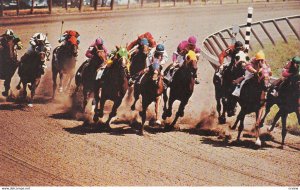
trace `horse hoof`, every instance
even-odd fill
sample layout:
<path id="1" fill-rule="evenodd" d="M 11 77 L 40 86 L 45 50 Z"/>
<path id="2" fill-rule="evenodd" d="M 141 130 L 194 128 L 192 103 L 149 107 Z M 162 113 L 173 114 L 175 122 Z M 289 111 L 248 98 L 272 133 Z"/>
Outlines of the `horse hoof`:
<path id="1" fill-rule="evenodd" d="M 99 120 L 99 119 L 97 115 L 96 114 L 93 116 L 93 120 L 96 124 Z"/>
<path id="2" fill-rule="evenodd" d="M 31 104 L 27 104 L 29 105 L 27 106 L 32 108 L 33 106 L 34 105 L 30 103 Z"/>
<path id="3" fill-rule="evenodd" d="M 15 88 L 18 90 L 22 89 L 21 88 L 21 86 L 19 85 Z"/>
<path id="4" fill-rule="evenodd" d="M 261 146 L 261 140 L 258 138 L 255 143 L 256 145 Z"/>
<path id="5" fill-rule="evenodd" d="M 167 117 L 166 116 L 165 111 L 162 116 L 162 119 L 165 120 L 166 120 Z"/>
<path id="6" fill-rule="evenodd" d="M 7 97 L 9 93 L 7 92 L 9 91 L 3 91 L 2 94 L 4 97 Z"/>
<path id="7" fill-rule="evenodd" d="M 168 131 L 173 131 L 175 129 L 173 125 L 169 125 L 165 127 L 165 130 Z"/>
<path id="8" fill-rule="evenodd" d="M 218 120 L 219 120 L 219 124 L 225 124 L 226 122 L 226 118 L 224 117 L 219 117 Z"/>
<path id="9" fill-rule="evenodd" d="M 160 120 L 156 120 L 155 123 L 157 125 L 161 125 L 161 121 Z"/>
<path id="10" fill-rule="evenodd" d="M 143 136 L 144 135 L 143 130 L 140 130 L 138 133 L 138 135 Z"/>

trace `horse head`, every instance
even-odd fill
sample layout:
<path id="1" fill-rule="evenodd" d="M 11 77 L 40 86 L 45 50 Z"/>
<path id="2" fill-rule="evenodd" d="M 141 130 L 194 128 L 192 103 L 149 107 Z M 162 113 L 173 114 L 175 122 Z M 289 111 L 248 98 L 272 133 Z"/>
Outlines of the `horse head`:
<path id="1" fill-rule="evenodd" d="M 234 65 L 232 66 L 237 67 L 244 66 L 248 61 L 249 63 L 250 57 L 249 59 L 248 53 L 247 55 L 244 51 L 240 50 L 236 55 L 234 61 Z"/>
<path id="2" fill-rule="evenodd" d="M 78 51 L 78 47 L 77 38 L 75 36 L 71 36 L 68 40 L 66 46 L 68 52 L 72 54 L 70 55 L 77 56 Z"/>
<path id="3" fill-rule="evenodd" d="M 184 60 L 183 66 L 191 70 L 191 72 L 195 72 L 197 69 L 197 60 L 198 62 L 197 56 L 195 52 L 191 50 L 189 50 L 185 57 L 185 62 Z"/>
<path id="4" fill-rule="evenodd" d="M 99 47 L 95 46 L 96 53 L 95 51 L 96 55 L 96 57 L 100 59 L 101 62 L 105 62 L 107 60 L 106 53 L 101 47 Z"/>
<path id="5" fill-rule="evenodd" d="M 123 68 L 128 70 L 129 72 L 129 67 L 130 63 L 129 58 L 130 60 L 129 55 L 129 53 L 126 48 L 121 47 L 117 47 L 116 45 L 117 51 L 116 56 L 117 64 Z"/>
<path id="6" fill-rule="evenodd" d="M 17 59 L 17 55 L 14 42 L 13 39 L 13 37 L 9 36 L 4 36 L 3 39 L 3 44 L 2 42 L 3 50 L 5 52 L 3 52 L 6 57 L 7 55 L 8 60 L 12 61 L 16 61 Z"/>
<path id="7" fill-rule="evenodd" d="M 158 81 L 161 76 L 161 70 L 160 61 L 159 59 L 155 59 L 152 65 L 151 64 L 150 72 L 152 75 L 152 80 L 156 83 L 158 83 Z"/>

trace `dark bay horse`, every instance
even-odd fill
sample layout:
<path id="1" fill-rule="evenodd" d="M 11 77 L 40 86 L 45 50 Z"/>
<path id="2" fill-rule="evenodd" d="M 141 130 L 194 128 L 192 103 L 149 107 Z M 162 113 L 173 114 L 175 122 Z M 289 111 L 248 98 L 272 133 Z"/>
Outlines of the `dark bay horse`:
<path id="1" fill-rule="evenodd" d="M 127 68 L 129 61 L 128 57 L 129 55 L 126 48 L 121 48 L 117 47 L 117 53 L 113 59 L 113 63 L 105 68 L 103 79 L 103 83 L 100 84 L 99 83 L 100 81 L 97 82 L 99 85 L 95 88 L 95 113 L 93 119 L 96 122 L 101 118 L 103 117 L 104 106 L 106 101 L 110 100 L 114 102 L 111 113 L 110 112 L 109 117 L 106 122 L 106 128 L 110 128 L 109 124 L 110 124 L 111 119 L 117 115 L 117 110 L 119 106 L 120 106 L 128 88 L 128 84 L 127 73 L 128 73 Z M 102 88 L 101 92 L 101 96 L 99 99 L 99 93 L 101 86 Z M 100 100 L 100 109 L 97 108 Z"/>
<path id="2" fill-rule="evenodd" d="M 130 59 L 131 63 L 129 70 L 130 76 L 136 78 L 134 77 L 138 77 L 139 72 L 146 68 L 146 59 L 149 52 L 149 46 L 145 45 L 139 45 L 137 52 L 136 52 L 132 54 Z"/>
<path id="3" fill-rule="evenodd" d="M 217 110 L 219 117 L 218 119 L 220 124 L 222 124 L 226 123 L 226 112 L 228 117 L 230 117 L 234 115 L 235 109 L 237 102 L 237 100 L 232 94 L 236 86 L 236 80 L 238 80 L 244 75 L 245 71 L 246 70 L 242 67 L 242 63 L 244 63 L 250 58 L 242 51 L 240 51 L 237 55 L 236 53 L 235 59 L 232 63 L 225 67 L 224 68 L 221 78 L 218 74 L 219 71 L 216 71 L 213 77 L 213 83 L 215 87 L 215 98 L 217 102 Z M 222 115 L 221 112 L 221 108 L 222 110 Z"/>
<path id="4" fill-rule="evenodd" d="M 2 40 L 1 38 L 0 55 L 0 79 L 2 79 L 6 81 L 4 83 L 5 91 L 1 93 L 5 96 L 8 96 L 9 94 L 11 80 L 17 68 L 19 63 L 17 59 L 17 54 L 14 39 L 11 37 L 7 36 L 3 36 Z"/>
<path id="5" fill-rule="evenodd" d="M 103 50 L 97 49 L 97 47 L 95 47 L 96 49 L 95 54 L 92 58 L 84 62 L 78 69 L 75 76 L 75 82 L 76 86 L 74 94 L 76 94 L 81 86 L 83 87 L 83 98 L 84 96 L 83 105 L 83 111 L 84 113 L 88 100 L 88 99 L 94 92 L 95 87 L 96 83 L 95 82 L 98 69 L 102 69 L 101 68 L 106 60 L 106 54 Z"/>
<path id="6" fill-rule="evenodd" d="M 21 62 L 18 71 L 18 73 L 20 77 L 20 81 L 17 87 L 17 89 L 21 89 L 20 85 L 22 82 L 23 88 L 22 93 L 22 98 L 26 98 L 27 96 L 27 84 L 30 83 L 29 88 L 31 91 L 31 97 L 28 104 L 29 107 L 32 107 L 33 100 L 35 93 L 35 91 L 38 86 L 39 85 L 42 74 L 41 68 L 42 66 L 42 62 L 46 61 L 46 48 L 42 45 L 37 52 L 34 52 L 29 55 L 25 55 L 21 57 Z M 28 56 L 24 62 L 24 56 Z"/>
<path id="7" fill-rule="evenodd" d="M 175 118 L 170 126 L 173 129 L 179 117 L 183 117 L 184 115 L 184 111 L 185 107 L 187 104 L 189 99 L 193 93 L 194 89 L 194 85 L 195 83 L 193 75 L 197 68 L 197 59 L 196 55 L 194 51 L 189 51 L 183 64 L 177 71 L 174 75 L 173 79 L 170 85 L 170 96 L 168 104 L 168 109 L 167 107 L 167 103 L 168 99 L 167 92 L 165 89 L 163 94 L 164 104 L 164 111 L 162 117 L 164 120 L 172 115 L 172 106 L 175 100 L 179 100 L 181 102 L 177 112 Z"/>
<path id="8" fill-rule="evenodd" d="M 161 74 L 161 68 L 159 63 L 155 62 L 149 67 L 149 71 L 143 75 L 141 79 L 140 80 L 140 84 L 135 83 L 134 90 L 135 91 L 134 96 L 135 100 L 132 106 L 131 105 L 132 110 L 135 109 L 135 104 L 141 94 L 142 98 L 142 109 L 139 113 L 142 118 L 142 126 L 140 131 L 140 135 L 143 135 L 144 128 L 144 124 L 146 120 L 146 112 L 149 105 L 153 102 L 155 102 L 155 112 L 156 116 L 155 117 L 156 121 L 155 123 L 160 125 L 161 123 L 159 119 L 158 120 L 159 114 L 159 105 L 160 99 L 164 89 L 163 84 L 163 77 Z"/>
<path id="9" fill-rule="evenodd" d="M 276 104 L 279 108 L 279 109 L 274 118 L 271 127 L 267 129 L 270 133 L 274 129 L 277 122 L 280 118 L 281 116 L 282 126 L 282 143 L 280 144 L 284 145 L 285 138 L 287 133 L 286 126 L 286 122 L 288 114 L 292 113 L 296 113 L 298 121 L 299 126 L 300 124 L 300 78 L 299 74 L 289 78 L 284 81 L 284 83 L 280 85 L 280 87 L 278 91 L 278 96 L 273 96 L 272 91 L 273 93 L 273 87 L 268 90 L 266 106 L 266 111 L 264 116 L 262 120 L 262 125 L 263 123 L 265 118 L 269 112 L 271 107 Z"/>
<path id="10" fill-rule="evenodd" d="M 259 136 L 260 134 L 261 119 L 262 119 L 260 112 L 263 113 L 264 110 L 265 112 L 265 105 L 264 98 L 265 96 L 263 92 L 267 87 L 269 84 L 269 80 L 265 80 L 265 78 L 261 77 L 257 74 L 255 74 L 252 78 L 246 81 L 241 90 L 240 96 L 238 101 L 241 107 L 241 109 L 232 128 L 233 129 L 235 129 L 239 121 L 240 123 L 238 130 L 238 135 L 237 139 L 239 142 L 241 133 L 243 131 L 244 127 L 244 120 L 246 115 L 255 112 L 256 116 L 255 128 L 256 140 L 255 144 L 261 146 L 261 141 Z"/>
<path id="11" fill-rule="evenodd" d="M 52 63 L 52 69 L 53 89 L 53 96 L 51 97 L 55 98 L 55 94 L 57 86 L 57 75 L 59 74 L 60 79 L 59 88 L 59 92 L 63 92 L 63 80 L 64 74 L 68 74 L 69 76 L 69 80 L 67 85 L 67 89 L 69 89 L 71 83 L 74 77 L 75 73 L 76 60 L 78 48 L 77 40 L 76 37 L 72 36 L 66 43 L 66 44 L 55 48 L 53 52 Z M 56 54 L 57 60 L 55 60 L 55 55 L 53 54 Z"/>

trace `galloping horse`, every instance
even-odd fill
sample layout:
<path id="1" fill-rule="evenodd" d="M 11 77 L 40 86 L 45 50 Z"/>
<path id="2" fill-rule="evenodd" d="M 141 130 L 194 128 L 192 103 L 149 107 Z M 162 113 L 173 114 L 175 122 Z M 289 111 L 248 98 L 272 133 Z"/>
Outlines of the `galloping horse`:
<path id="1" fill-rule="evenodd" d="M 67 89 L 69 89 L 70 85 L 75 74 L 76 59 L 78 47 L 77 41 L 76 37 L 72 36 L 66 43 L 66 44 L 55 48 L 53 52 L 52 65 L 52 69 L 53 89 L 53 97 L 54 99 L 56 90 L 57 86 L 57 82 L 56 80 L 57 78 L 58 73 L 60 77 L 59 89 L 59 93 L 63 91 L 63 78 L 64 74 L 68 74 L 69 76 L 69 80 L 67 85 Z M 54 54 L 56 54 L 57 60 L 55 60 Z"/>
<path id="2" fill-rule="evenodd" d="M 14 39 L 13 38 L 8 36 L 4 36 L 1 40 L 2 48 L 0 45 L 0 79 L 4 79 L 5 81 L 4 83 L 5 91 L 1 93 L 5 96 L 8 96 L 9 94 L 11 79 L 13 76 L 18 66 L 17 53 L 15 47 Z"/>
<path id="3" fill-rule="evenodd" d="M 139 45 L 138 50 L 137 52 L 132 54 L 131 59 L 130 58 L 131 63 L 129 71 L 131 77 L 137 77 L 137 76 L 142 70 L 146 68 L 146 59 L 149 52 L 149 46 L 145 45 Z"/>
<path id="4" fill-rule="evenodd" d="M 269 132 L 273 131 L 274 128 L 276 124 L 280 117 L 281 117 L 282 125 L 282 143 L 280 144 L 284 145 L 285 138 L 287 133 L 286 126 L 286 122 L 288 114 L 296 112 L 299 126 L 300 124 L 300 91 L 300 76 L 296 75 L 286 80 L 281 86 L 278 91 L 279 96 L 277 97 L 276 97 L 271 94 L 273 90 L 273 87 L 268 90 L 266 106 L 266 111 L 264 116 L 262 120 L 262 125 L 266 116 L 269 112 L 271 107 L 275 104 L 279 106 L 279 110 L 275 116 L 271 126 L 272 127 L 268 129 Z"/>
<path id="5" fill-rule="evenodd" d="M 128 54 L 126 48 L 121 48 L 117 47 L 117 53 L 113 59 L 113 63 L 105 68 L 103 79 L 103 83 L 99 85 L 95 88 L 95 103 L 96 101 L 95 109 L 95 113 L 93 119 L 96 122 L 101 118 L 103 117 L 103 113 L 104 107 L 106 100 L 110 100 L 114 102 L 112 110 L 106 123 L 106 127 L 110 128 L 109 124 L 112 118 L 116 116 L 118 107 L 121 105 L 122 100 L 126 93 L 128 88 L 127 69 L 127 64 L 129 63 Z M 99 99 L 99 92 L 102 85 L 100 101 L 100 109 L 98 109 Z M 99 84 L 100 81 L 96 82 Z"/>
<path id="6" fill-rule="evenodd" d="M 179 117 L 183 117 L 184 115 L 184 111 L 186 104 L 187 106 L 188 101 L 192 94 L 193 94 L 195 81 L 192 73 L 197 69 L 197 59 L 196 55 L 194 51 L 189 51 L 187 55 L 186 54 L 186 59 L 182 66 L 180 67 L 174 75 L 173 79 L 170 85 L 170 96 L 167 109 L 167 105 L 168 98 L 167 94 L 166 89 L 163 94 L 164 104 L 164 111 L 162 117 L 164 120 L 172 115 L 172 106 L 175 100 L 179 100 L 181 102 L 175 118 L 170 126 L 173 129 Z"/>
<path id="7" fill-rule="evenodd" d="M 78 69 L 75 76 L 75 80 L 76 88 L 74 93 L 76 94 L 78 91 L 80 86 L 82 85 L 83 87 L 83 95 L 84 99 L 83 104 L 83 110 L 84 112 L 88 101 L 88 97 L 94 92 L 95 84 L 95 82 L 97 71 L 103 64 L 106 60 L 106 54 L 103 49 L 102 51 L 96 47 L 95 55 L 90 59 L 84 62 Z"/>
<path id="8" fill-rule="evenodd" d="M 46 59 L 46 51 L 47 53 L 45 46 L 41 46 L 38 50 L 34 52 L 29 55 L 24 54 L 21 58 L 21 62 L 19 68 L 18 73 L 20 77 L 20 81 L 17 87 L 17 89 L 21 89 L 20 85 L 22 82 L 23 87 L 23 91 L 22 97 L 25 98 L 27 97 L 27 84 L 30 83 L 29 88 L 31 91 L 31 98 L 30 98 L 28 106 L 32 107 L 33 100 L 35 93 L 35 91 L 38 86 L 39 85 L 42 74 L 42 64 Z M 26 56 L 28 56 L 25 62 L 24 58 Z"/>
<path id="9" fill-rule="evenodd" d="M 233 63 L 226 67 L 224 67 L 223 73 L 221 78 L 218 74 L 218 71 L 216 71 L 213 77 L 213 81 L 215 88 L 215 98 L 217 102 L 217 109 L 219 117 L 219 122 L 220 124 L 224 124 L 226 122 L 226 118 L 225 113 L 227 112 L 228 117 L 234 116 L 234 112 L 237 102 L 236 98 L 232 95 L 232 93 L 236 86 L 235 81 L 244 75 L 245 71 L 241 63 L 245 62 L 249 59 L 247 55 L 242 51 L 240 51 L 236 54 L 234 62 Z M 223 106 L 222 115 L 221 113 L 221 109 Z M 221 103 L 222 100 L 222 105 Z"/>
<path id="10" fill-rule="evenodd" d="M 259 113 L 259 112 L 262 108 L 263 112 L 265 109 L 265 105 L 263 101 L 262 103 L 262 93 L 265 88 L 267 88 L 269 81 L 264 79 L 266 77 L 261 77 L 256 74 L 250 79 L 246 81 L 241 90 L 239 101 L 239 103 L 241 107 L 241 109 L 233 126 L 232 125 L 232 129 L 235 129 L 239 121 L 240 121 L 240 125 L 238 129 L 238 135 L 237 140 L 240 140 L 240 135 L 244 128 L 244 120 L 246 115 L 251 113 L 254 112 L 256 113 L 256 121 L 255 125 L 256 137 L 256 144 L 260 146 L 261 145 L 261 141 L 259 135 L 260 131 L 259 130 L 261 123 L 261 117 Z"/>
<path id="11" fill-rule="evenodd" d="M 149 105 L 153 102 L 155 102 L 156 125 L 161 123 L 159 119 L 158 118 L 159 112 L 159 102 L 164 89 L 163 86 L 163 76 L 161 75 L 161 71 L 160 64 L 156 62 L 154 62 L 149 68 L 148 72 L 144 74 L 140 80 L 140 84 L 135 83 L 134 90 L 135 91 L 134 96 L 135 100 L 131 108 L 133 110 L 135 109 L 135 105 L 137 100 L 138 100 L 140 93 L 142 96 L 142 111 L 140 112 L 139 113 L 142 118 L 142 126 L 140 132 L 141 135 L 143 135 L 144 128 L 144 124 L 146 119 L 146 112 Z"/>

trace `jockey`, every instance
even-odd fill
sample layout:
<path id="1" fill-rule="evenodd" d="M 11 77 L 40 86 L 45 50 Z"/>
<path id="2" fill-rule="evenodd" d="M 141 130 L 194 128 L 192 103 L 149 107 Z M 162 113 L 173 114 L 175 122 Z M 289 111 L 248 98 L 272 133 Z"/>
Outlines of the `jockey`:
<path id="1" fill-rule="evenodd" d="M 239 51 L 243 51 L 244 50 L 243 43 L 239 41 L 236 41 L 235 44 L 230 46 L 219 54 L 219 57 L 218 55 L 220 65 L 219 70 L 217 73 L 218 76 L 221 77 L 222 77 L 224 67 L 228 66 L 234 63 L 234 59 L 236 55 Z M 231 61 L 229 63 L 223 64 L 226 57 L 230 57 L 231 59 Z"/>
<path id="2" fill-rule="evenodd" d="M 30 46 L 25 54 L 24 54 L 22 62 L 26 62 L 28 58 L 31 54 L 36 52 L 39 53 L 41 52 L 41 47 L 42 49 L 43 45 L 46 51 L 47 60 L 49 60 L 49 58 L 51 47 L 50 43 L 48 40 L 46 35 L 42 33 L 35 33 L 31 38 L 29 42 Z M 43 62 L 42 60 L 42 66 L 41 71 L 43 75 L 44 73 L 44 69 L 48 68 L 47 67 L 44 60 Z"/>
<path id="3" fill-rule="evenodd" d="M 83 63 L 78 70 L 77 76 L 78 75 L 82 75 L 82 71 L 89 65 L 91 61 L 90 60 L 96 55 L 98 50 L 103 50 L 104 52 L 104 57 L 107 58 L 108 56 L 108 51 L 104 45 L 104 40 L 101 38 L 99 37 L 91 44 L 86 52 L 85 56 L 89 59 Z M 101 66 L 104 69 L 107 62 L 111 62 L 111 59 L 108 60 L 110 61 L 104 60 L 106 61 L 101 64 Z"/>
<path id="4" fill-rule="evenodd" d="M 95 52 L 98 50 L 96 49 L 101 50 L 103 50 L 105 52 L 106 56 L 108 55 L 108 51 L 104 45 L 104 43 L 103 39 L 99 37 L 99 38 L 96 39 L 95 42 L 94 42 L 89 46 L 88 50 L 87 50 L 85 55 L 86 57 L 91 59 L 95 54 Z"/>
<path id="5" fill-rule="evenodd" d="M 177 48 L 177 51 L 173 52 L 172 60 L 172 64 L 169 66 L 168 67 L 165 72 L 166 74 L 165 78 L 169 84 L 171 82 L 174 75 L 175 74 L 174 69 L 176 68 L 180 68 L 183 64 L 185 60 L 185 55 L 189 52 L 187 51 L 191 50 L 195 52 L 197 56 L 197 60 L 199 60 L 200 52 L 201 51 L 199 47 L 196 47 L 197 38 L 194 36 L 190 36 L 187 41 L 185 40 L 180 42 Z M 194 76 L 195 80 L 195 84 L 199 84 L 199 82 L 197 79 L 197 74 L 195 71 Z"/>
<path id="6" fill-rule="evenodd" d="M 129 81 L 129 85 L 131 85 L 136 82 L 134 81 L 139 81 L 139 80 L 143 74 L 148 72 L 153 63 L 158 62 L 160 66 L 161 74 L 163 75 L 162 71 L 162 67 L 168 60 L 168 55 L 163 44 L 158 44 L 155 49 L 153 48 L 149 53 L 146 60 L 147 67 L 136 77 L 131 78 Z"/>
<path id="7" fill-rule="evenodd" d="M 23 48 L 23 45 L 19 37 L 15 34 L 14 34 L 13 30 L 9 29 L 8 28 L 5 32 L 5 33 L 0 36 L 0 46 L 2 43 L 2 38 L 6 36 L 9 37 L 13 38 L 14 44 L 15 44 L 17 49 L 20 50 Z"/>
<path id="8" fill-rule="evenodd" d="M 275 85 L 275 87 L 272 93 L 271 94 L 276 97 L 278 96 L 278 89 L 282 88 L 283 87 L 287 80 L 297 75 L 300 75 L 300 57 L 298 56 L 296 56 L 291 59 L 291 60 L 287 62 L 282 71 L 282 78 L 278 80 L 278 81 Z"/>
<path id="9" fill-rule="evenodd" d="M 73 36 L 76 37 L 77 41 L 77 45 L 81 44 L 80 43 L 80 35 L 77 31 L 73 30 L 66 30 L 63 34 L 58 41 L 60 43 L 64 42 L 62 43 L 65 44 L 68 40 L 69 39 Z"/>
<path id="10" fill-rule="evenodd" d="M 150 32 L 146 32 L 146 33 L 139 35 L 137 39 L 132 42 L 127 46 L 127 50 L 129 51 L 133 49 L 138 47 L 138 46 L 141 42 L 142 39 L 145 38 L 147 39 L 149 44 L 148 44 L 150 48 L 152 48 L 156 47 L 156 42 L 153 37 L 151 33 Z"/>
<path id="11" fill-rule="evenodd" d="M 62 48 L 62 46 L 66 45 L 67 41 L 73 36 L 77 39 L 76 43 L 77 47 L 80 43 L 80 35 L 77 31 L 73 30 L 66 30 L 63 34 L 59 39 L 58 42 L 63 44 L 57 48 L 55 52 L 53 52 L 55 61 L 57 61 L 57 56 L 59 53 L 59 52 Z M 77 57 L 77 51 L 75 57 Z"/>
<path id="12" fill-rule="evenodd" d="M 239 97 L 241 89 L 245 82 L 250 79 L 256 74 L 260 76 L 260 79 L 264 79 L 265 81 L 265 85 L 268 85 L 269 83 L 268 81 L 270 77 L 272 74 L 270 66 L 266 63 L 265 59 L 265 55 L 263 51 L 261 50 L 256 54 L 255 58 L 252 58 L 249 63 L 244 63 L 243 65 L 246 69 L 245 75 L 243 78 L 244 80 L 240 83 L 242 84 L 238 85 L 232 94 L 233 95 Z M 264 94 L 266 89 L 263 90 Z"/>

